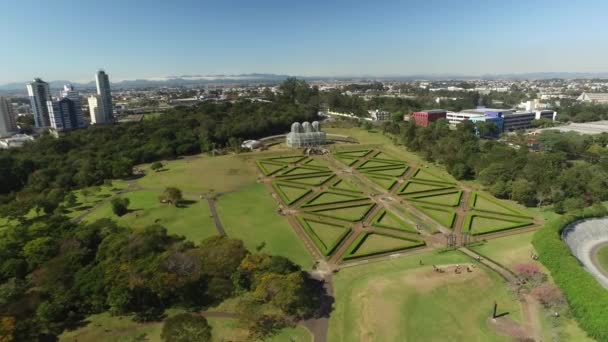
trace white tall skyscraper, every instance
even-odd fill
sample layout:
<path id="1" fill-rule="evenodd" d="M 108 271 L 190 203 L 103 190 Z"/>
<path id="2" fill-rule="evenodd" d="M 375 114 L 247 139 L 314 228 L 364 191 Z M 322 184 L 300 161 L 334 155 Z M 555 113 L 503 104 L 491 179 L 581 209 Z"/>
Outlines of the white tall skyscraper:
<path id="1" fill-rule="evenodd" d="M 17 131 L 17 127 L 14 115 L 12 110 L 12 106 L 8 99 L 0 96 L 0 137 L 11 135 Z"/>
<path id="2" fill-rule="evenodd" d="M 37 78 L 27 85 L 27 89 L 34 117 L 35 125 L 37 128 L 41 128 L 50 126 L 50 121 L 47 103 L 47 101 L 51 100 L 50 92 L 49 88 L 49 84 L 43 81 L 39 78 Z"/>
<path id="3" fill-rule="evenodd" d="M 111 123 L 114 121 L 113 112 L 113 108 L 110 85 L 109 78 L 107 74 L 103 70 L 99 70 L 96 75 L 96 79 L 97 93 L 99 97 L 98 102 L 98 107 L 103 121 L 98 123 Z"/>
<path id="4" fill-rule="evenodd" d="M 104 123 L 104 118 L 100 110 L 100 102 L 101 104 L 100 96 L 96 95 L 88 97 L 88 102 L 90 114 L 90 120 L 92 124 L 97 124 Z"/>

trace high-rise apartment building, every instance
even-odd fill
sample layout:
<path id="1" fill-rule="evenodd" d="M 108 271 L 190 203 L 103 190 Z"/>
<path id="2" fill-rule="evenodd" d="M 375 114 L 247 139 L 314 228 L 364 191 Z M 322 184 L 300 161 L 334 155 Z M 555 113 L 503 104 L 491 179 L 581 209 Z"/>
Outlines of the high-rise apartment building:
<path id="1" fill-rule="evenodd" d="M 6 98 L 0 96 L 0 137 L 11 135 L 17 131 L 17 127 L 14 115 L 10 101 Z"/>
<path id="2" fill-rule="evenodd" d="M 39 78 L 35 78 L 31 83 L 27 84 L 27 89 L 30 100 L 31 105 L 35 123 L 35 127 L 40 128 L 46 127 L 50 126 L 50 121 L 47 103 L 51 98 L 49 88 L 49 84 L 43 81 Z"/>
<path id="3" fill-rule="evenodd" d="M 99 70 L 96 75 L 96 79 L 97 93 L 99 97 L 98 102 L 98 106 L 101 116 L 104 120 L 96 123 L 111 123 L 114 121 L 113 112 L 113 108 L 110 85 L 109 78 L 107 74 L 103 70 Z"/>
<path id="4" fill-rule="evenodd" d="M 67 98 L 74 102 L 75 115 L 78 128 L 81 128 L 85 126 L 82 110 L 82 102 L 80 94 L 74 90 L 74 87 L 70 84 L 66 84 L 60 94 L 62 98 Z"/>
<path id="5" fill-rule="evenodd" d="M 64 98 L 56 101 L 47 101 L 48 108 L 51 127 L 58 132 L 71 130 L 83 127 L 82 117 L 79 118 L 77 112 L 77 104 L 68 98 Z"/>

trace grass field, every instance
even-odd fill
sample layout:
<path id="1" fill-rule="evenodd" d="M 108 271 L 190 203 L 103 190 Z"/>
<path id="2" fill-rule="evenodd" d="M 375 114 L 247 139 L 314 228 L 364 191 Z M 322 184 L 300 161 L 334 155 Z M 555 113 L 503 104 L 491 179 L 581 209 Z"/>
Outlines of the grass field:
<path id="1" fill-rule="evenodd" d="M 136 341 L 161 342 L 162 322 L 155 322 L 140 324 L 133 321 L 130 317 L 122 316 L 115 317 L 105 313 L 88 317 L 88 324 L 76 330 L 65 332 L 60 336 L 59 341 L 64 342 L 68 342 L 127 341 Z M 216 342 L 235 341 L 247 341 L 247 330 L 241 327 L 238 321 L 233 319 L 215 318 L 208 318 L 208 322 L 212 328 L 212 341 Z M 312 336 L 305 328 L 298 326 L 298 327 L 285 329 L 281 331 L 276 335 L 268 339 L 263 342 L 282 342 L 286 341 L 301 342 L 308 342 L 312 340 Z M 176 310 L 168 310 L 168 317 L 182 311 Z M 146 339 L 137 339 L 142 337 Z"/>
<path id="2" fill-rule="evenodd" d="M 608 244 L 606 244 L 597 249 L 596 254 L 597 261 L 599 265 L 599 266 L 603 271 L 608 273 Z"/>
<path id="3" fill-rule="evenodd" d="M 320 221 L 298 217 L 299 222 L 318 249 L 326 256 L 330 255 L 341 241 L 351 232 L 348 227 L 325 223 Z"/>
<path id="4" fill-rule="evenodd" d="M 479 214 L 474 212 L 470 212 L 465 219 L 463 230 L 475 235 L 506 230 L 528 226 L 532 224 L 533 222 L 527 220 L 507 217 L 500 217 L 488 216 L 483 213 Z"/>
<path id="5" fill-rule="evenodd" d="M 414 233 L 417 233 L 417 230 L 404 222 L 400 219 L 394 214 L 384 209 L 377 214 L 372 221 L 372 225 L 377 227 L 391 229 L 406 231 Z"/>
<path id="6" fill-rule="evenodd" d="M 215 226 L 212 220 L 207 201 L 188 196 L 183 197 L 191 202 L 181 207 L 177 207 L 167 204 L 163 204 L 159 202 L 158 198 L 161 193 L 160 191 L 137 191 L 123 194 L 121 197 L 129 198 L 130 203 L 129 208 L 131 212 L 121 217 L 112 214 L 111 203 L 106 203 L 83 218 L 84 222 L 91 222 L 101 218 L 111 218 L 119 223 L 127 225 L 135 229 L 139 229 L 152 224 L 159 224 L 167 228 L 168 232 L 172 234 L 182 235 L 193 242 L 197 243 L 206 238 L 217 234 Z"/>
<path id="7" fill-rule="evenodd" d="M 148 173 L 137 181 L 142 188 L 161 189 L 171 186 L 179 187 L 183 192 L 207 192 L 212 189 L 216 192 L 223 193 L 235 191 L 256 181 L 256 170 L 254 164 L 247 162 L 247 158 L 235 155 L 228 155 L 224 156 L 212 157 L 200 156 L 164 162 L 165 166 L 165 170 L 160 172 L 151 171 L 147 165 L 141 167 Z"/>
<path id="8" fill-rule="evenodd" d="M 489 240 L 481 244 L 472 246 L 469 248 L 483 256 L 501 264 L 511 269 L 518 264 L 533 264 L 538 266 L 545 273 L 549 273 L 547 269 L 538 261 L 532 259 L 531 255 L 536 252 L 531 242 L 535 232 L 530 232 L 511 236 Z M 542 313 L 540 319 L 542 323 L 545 340 L 549 341 L 553 339 L 552 336 L 559 336 L 554 340 L 563 341 L 591 341 L 581 329 L 578 325 L 575 320 L 569 317 L 561 316 L 558 318 Z"/>
<path id="9" fill-rule="evenodd" d="M 487 321 L 494 299 L 499 303 L 500 311 L 510 312 L 508 317 L 516 321 L 521 321 L 520 306 L 500 277 L 479 266 L 471 273 L 456 274 L 452 272 L 438 273 L 432 271 L 432 265 L 464 264 L 472 261 L 458 251 L 444 253 L 428 253 L 417 257 L 396 259 L 341 270 L 334 278 L 335 308 L 330 319 L 328 340 L 333 342 L 360 341 L 509 341 L 509 338 L 500 336 L 493 332 Z M 419 267 L 419 259 L 425 263 Z"/>
<path id="10" fill-rule="evenodd" d="M 423 245 L 420 241 L 416 241 L 408 240 L 393 236 L 383 234 L 369 233 L 360 236 L 351 246 L 343 259 L 351 259 L 385 253 L 393 252 Z"/>
<path id="11" fill-rule="evenodd" d="M 447 228 L 452 228 L 456 217 L 456 214 L 452 211 L 442 208 L 437 208 L 430 206 L 416 206 L 416 208 L 439 223 L 443 226 Z"/>
<path id="12" fill-rule="evenodd" d="M 475 245 L 470 248 L 478 253 L 495 261 L 510 269 L 517 264 L 534 264 L 544 269 L 543 264 L 532 259 L 531 255 L 537 253 L 531 243 L 534 232 L 526 233 L 489 240 L 483 243 Z"/>
<path id="13" fill-rule="evenodd" d="M 336 203 L 341 203 L 354 201 L 361 200 L 367 198 L 360 195 L 350 194 L 344 194 L 333 192 L 321 192 L 308 201 L 304 206 L 313 206 L 329 204 Z"/>
<path id="14" fill-rule="evenodd" d="M 285 218 L 277 214 L 277 206 L 263 184 L 252 184 L 238 191 L 221 196 L 217 203 L 218 212 L 228 236 L 243 240 L 248 248 L 253 251 L 259 250 L 270 254 L 281 255 L 289 258 L 305 268 L 311 267 L 313 260 Z"/>
<path id="15" fill-rule="evenodd" d="M 424 194 L 416 195 L 407 197 L 408 200 L 427 203 L 431 204 L 448 206 L 452 206 L 454 207 L 459 205 L 462 195 L 462 191 L 452 191 L 447 193 L 431 194 L 426 195 Z"/>
<path id="16" fill-rule="evenodd" d="M 345 135 L 350 136 L 358 140 L 360 144 L 388 144 L 392 143 L 390 139 L 378 131 L 374 131 L 370 132 L 365 130 L 354 128 L 356 129 L 342 128 L 322 128 L 326 133 L 335 134 Z"/>
<path id="17" fill-rule="evenodd" d="M 247 331 L 240 326 L 238 321 L 231 319 L 208 318 L 208 322 L 212 326 L 213 342 L 242 341 L 247 341 Z M 305 328 L 298 326 L 297 327 L 285 329 L 276 335 L 268 339 L 264 340 L 264 342 L 308 342 L 312 341 L 312 336 Z"/>
<path id="18" fill-rule="evenodd" d="M 362 220 L 373 207 L 373 204 L 364 204 L 360 205 L 359 204 L 355 205 L 347 206 L 336 208 L 330 209 L 314 210 L 313 212 L 316 214 L 344 220 L 354 222 Z"/>

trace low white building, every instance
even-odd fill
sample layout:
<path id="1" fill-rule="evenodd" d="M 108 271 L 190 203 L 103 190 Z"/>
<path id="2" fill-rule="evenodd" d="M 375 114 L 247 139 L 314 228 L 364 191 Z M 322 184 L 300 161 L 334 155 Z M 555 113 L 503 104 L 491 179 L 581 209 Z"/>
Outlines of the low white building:
<path id="1" fill-rule="evenodd" d="M 16 134 L 8 138 L 0 139 L 0 147 L 1 149 L 5 149 L 19 147 L 23 146 L 24 143 L 28 141 L 33 141 L 34 139 L 33 137 L 28 135 L 22 134 Z"/>
<path id="2" fill-rule="evenodd" d="M 602 104 L 608 104 L 608 93 L 582 93 L 577 99 L 577 101 L 584 102 L 588 102 Z"/>
<path id="3" fill-rule="evenodd" d="M 391 120 L 391 113 L 387 111 L 381 110 L 375 109 L 377 110 L 372 110 L 368 111 L 368 112 L 371 117 L 373 121 L 387 121 Z"/>

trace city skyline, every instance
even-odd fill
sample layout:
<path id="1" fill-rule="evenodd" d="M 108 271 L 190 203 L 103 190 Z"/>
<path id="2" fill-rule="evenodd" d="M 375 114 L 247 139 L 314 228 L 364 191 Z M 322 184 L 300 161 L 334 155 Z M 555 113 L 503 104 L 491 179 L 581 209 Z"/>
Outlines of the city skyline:
<path id="1" fill-rule="evenodd" d="M 0 64 L 6 67 L 0 78 L 0 84 L 28 81 L 35 77 L 51 80 L 90 81 L 91 71 L 102 67 L 111 70 L 115 81 L 164 77 L 172 75 L 269 73 L 308 76 L 340 76 L 442 74 L 471 75 L 542 72 L 608 72 L 607 47 L 598 43 L 608 24 L 601 16 L 608 8 L 606 3 L 588 0 L 576 3 L 542 0 L 509 2 L 472 0 L 455 3 L 443 0 L 401 3 L 390 1 L 379 4 L 337 1 L 330 4 L 317 1 L 286 5 L 279 1 L 203 3 L 187 0 L 146 7 L 141 1 L 68 4 L 65 0 L 51 3 L 24 1 L 5 5 L 7 19 L 0 24 L 0 32 L 13 53 L 0 55 Z M 72 37 L 68 40 L 40 39 L 40 28 L 50 32 L 66 32 Z M 104 14 L 109 7 L 115 9 L 110 23 Z M 27 21 L 36 25 L 23 25 Z"/>

